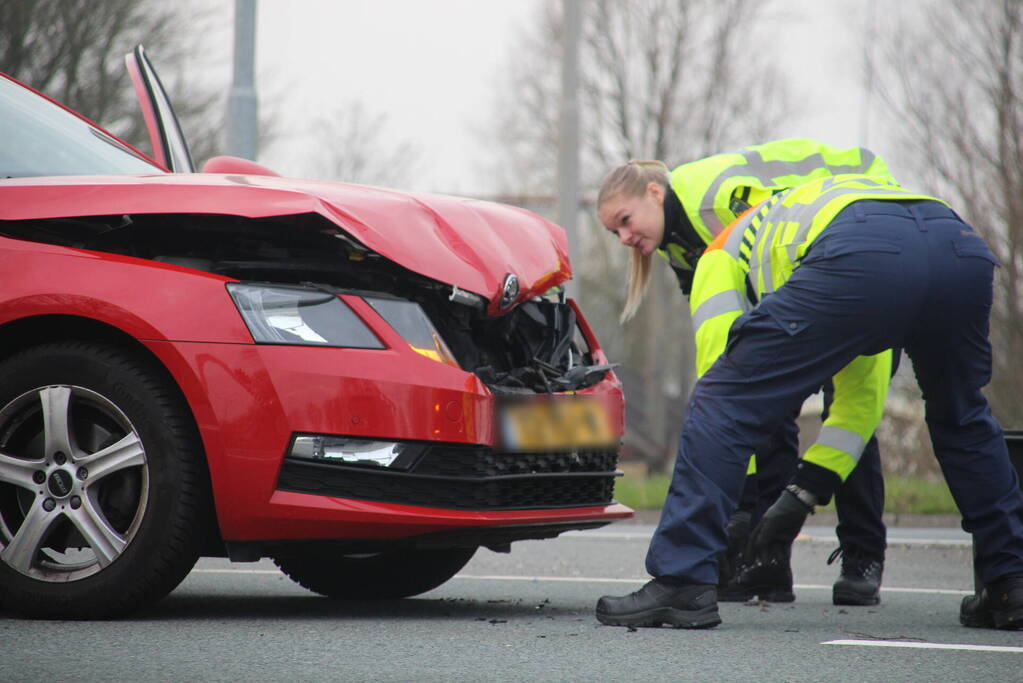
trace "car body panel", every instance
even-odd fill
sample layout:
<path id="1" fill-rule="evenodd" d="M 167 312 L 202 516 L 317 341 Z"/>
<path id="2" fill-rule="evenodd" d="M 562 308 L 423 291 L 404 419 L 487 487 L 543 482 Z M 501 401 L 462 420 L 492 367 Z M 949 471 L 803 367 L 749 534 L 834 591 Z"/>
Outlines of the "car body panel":
<path id="1" fill-rule="evenodd" d="M 490 202 L 433 195 L 417 194 L 345 184 L 269 177 L 204 174 L 166 174 L 153 176 L 75 177 L 12 179 L 0 184 L 0 221 L 81 216 L 163 213 L 223 214 L 250 217 L 259 217 L 314 213 L 322 215 L 371 250 L 417 273 L 480 295 L 496 304 L 506 275 L 515 273 L 520 283 L 519 302 L 541 294 L 571 276 L 564 230 L 531 212 Z"/>
<path id="2" fill-rule="evenodd" d="M 267 508 L 273 512 L 266 521 L 290 538 L 327 539 L 339 528 L 349 529 L 355 535 L 348 538 L 395 538 L 434 533 L 469 527 L 489 527 L 519 525 L 612 521 L 629 518 L 633 513 L 629 507 L 616 503 L 605 506 L 567 508 L 559 510 L 518 510 L 476 511 L 450 510 L 318 496 L 287 491 L 276 491 Z"/>
<path id="3" fill-rule="evenodd" d="M 134 53 L 125 56 L 126 68 L 133 85 L 147 131 L 152 152 L 150 156 L 151 160 L 165 169 L 169 169 L 167 160 L 168 154 L 161 138 L 160 130 L 154 103 L 149 95 L 143 73 Z"/>
<path id="4" fill-rule="evenodd" d="M 0 324 L 27 317 L 47 315 L 83 316 L 112 326 L 139 340 L 173 340 L 252 344 L 252 337 L 225 291 L 225 278 L 177 266 L 123 256 L 0 238 Z"/>
<path id="5" fill-rule="evenodd" d="M 189 173 L 195 170 L 188 146 L 166 92 L 157 74 L 145 54 L 143 46 L 139 45 L 130 53 L 125 56 L 126 67 L 133 84 L 149 135 L 154 157 L 160 165 L 174 172 Z"/>

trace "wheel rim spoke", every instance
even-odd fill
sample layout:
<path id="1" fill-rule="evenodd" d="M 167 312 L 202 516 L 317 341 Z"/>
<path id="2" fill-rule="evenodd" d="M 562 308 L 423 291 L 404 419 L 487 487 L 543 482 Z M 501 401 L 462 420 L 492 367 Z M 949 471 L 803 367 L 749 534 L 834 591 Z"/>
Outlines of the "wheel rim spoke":
<path id="1" fill-rule="evenodd" d="M 0 451 L 0 562 L 18 572 L 47 583 L 70 583 L 98 574 L 123 555 L 139 531 L 148 506 L 150 483 L 145 446 L 130 420 L 114 402 L 88 386 L 50 384 L 29 390 L 12 399 L 0 412 L 0 430 L 4 439 Z"/>
<path id="2" fill-rule="evenodd" d="M 24 488 L 31 489 L 37 486 L 32 477 L 34 472 L 42 468 L 42 463 L 38 461 L 31 461 L 13 457 L 0 453 L 0 481 Z"/>
<path id="3" fill-rule="evenodd" d="M 61 516 L 57 513 L 44 511 L 41 500 L 37 500 L 25 518 L 11 542 L 0 553 L 0 559 L 13 568 L 23 573 L 28 573 L 50 526 Z"/>
<path id="4" fill-rule="evenodd" d="M 126 540 L 112 527 L 92 500 L 87 497 L 83 499 L 83 505 L 77 510 L 71 511 L 68 515 L 71 521 L 85 539 L 95 554 L 97 560 L 101 567 L 107 566 L 122 553 L 127 544 Z"/>
<path id="5" fill-rule="evenodd" d="M 142 445 L 136 434 L 133 432 L 128 434 L 116 443 L 92 454 L 76 458 L 76 464 L 81 466 L 88 465 L 89 481 L 97 481 L 110 474 L 126 468 L 145 464 L 145 453 Z"/>
<path id="6" fill-rule="evenodd" d="M 40 394 L 44 424 L 44 434 L 45 454 L 49 456 L 58 451 L 62 452 L 70 457 L 74 452 L 72 435 L 70 429 L 70 407 L 71 391 L 70 387 L 55 386 L 43 389 Z"/>

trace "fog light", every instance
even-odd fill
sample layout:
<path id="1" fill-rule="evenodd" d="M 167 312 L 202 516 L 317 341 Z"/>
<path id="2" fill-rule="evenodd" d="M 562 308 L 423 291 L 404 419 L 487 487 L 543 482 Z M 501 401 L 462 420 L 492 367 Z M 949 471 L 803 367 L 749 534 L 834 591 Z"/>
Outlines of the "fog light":
<path id="1" fill-rule="evenodd" d="M 324 462 L 396 469 L 406 469 L 414 463 L 425 447 L 419 444 L 403 442 L 381 441 L 319 435 L 304 435 L 295 437 L 289 453 L 293 457 Z"/>

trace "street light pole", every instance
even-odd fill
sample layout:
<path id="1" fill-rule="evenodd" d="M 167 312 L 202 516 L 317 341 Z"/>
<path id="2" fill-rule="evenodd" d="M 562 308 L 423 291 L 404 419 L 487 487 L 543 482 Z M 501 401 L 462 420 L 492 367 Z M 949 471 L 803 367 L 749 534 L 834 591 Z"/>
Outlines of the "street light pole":
<path id="1" fill-rule="evenodd" d="M 256 0 L 235 0 L 234 50 L 233 63 L 233 78 L 228 100 L 227 143 L 228 154 L 255 161 L 258 153 L 258 101 L 255 80 L 256 4 Z"/>
<path id="2" fill-rule="evenodd" d="M 557 216 L 558 222 L 566 231 L 569 247 L 569 257 L 574 269 L 580 268 L 580 243 L 578 225 L 579 199 L 579 163 L 578 52 L 581 18 L 579 0 L 562 0 L 564 22 L 562 52 L 560 121 L 558 168 L 558 205 Z"/>

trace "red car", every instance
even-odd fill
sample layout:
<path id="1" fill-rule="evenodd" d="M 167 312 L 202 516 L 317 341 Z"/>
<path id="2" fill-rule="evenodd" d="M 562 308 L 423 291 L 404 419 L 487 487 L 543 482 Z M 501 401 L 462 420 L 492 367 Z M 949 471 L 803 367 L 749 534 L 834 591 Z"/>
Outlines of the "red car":
<path id="1" fill-rule="evenodd" d="M 181 582 L 201 555 L 245 562 L 270 556 L 289 577 L 315 592 L 342 599 L 396 598 L 422 593 L 453 577 L 480 546 L 504 552 L 512 541 L 553 537 L 564 531 L 597 527 L 632 514 L 612 499 L 624 410 L 621 386 L 577 304 L 558 292 L 571 273 L 561 228 L 525 210 L 486 202 L 333 183 L 283 179 L 249 161 L 220 157 L 196 173 L 159 81 L 140 49 L 127 58 L 154 144 L 152 160 L 76 114 L 7 77 L 0 78 L 0 478 L 0 607 L 35 617 L 94 618 L 122 615 L 161 598 Z"/>

